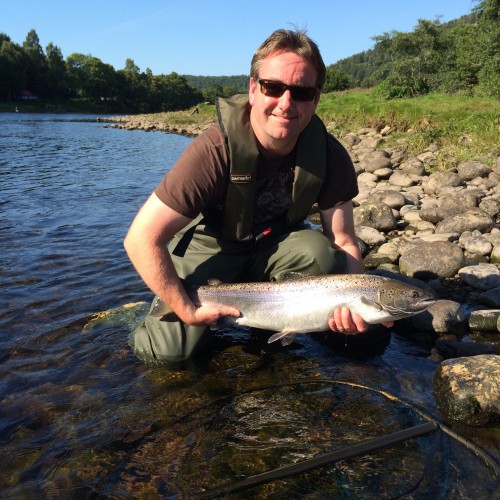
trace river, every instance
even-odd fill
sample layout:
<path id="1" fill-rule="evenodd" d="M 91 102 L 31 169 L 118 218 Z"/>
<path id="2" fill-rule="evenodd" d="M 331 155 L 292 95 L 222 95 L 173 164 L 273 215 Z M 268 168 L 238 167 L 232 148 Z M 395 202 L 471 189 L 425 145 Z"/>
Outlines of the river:
<path id="1" fill-rule="evenodd" d="M 122 241 L 135 212 L 192 139 L 172 134 L 124 131 L 108 127 L 91 116 L 8 113 L 0 114 L 0 488 L 3 498 L 99 498 L 110 497 L 187 498 L 254 475 L 302 461 L 379 436 L 439 418 L 432 393 L 432 376 L 437 364 L 429 359 L 429 346 L 416 344 L 409 335 L 396 332 L 353 345 L 351 340 L 327 343 L 303 334 L 293 346 L 267 345 L 263 333 L 245 330 L 213 332 L 218 343 L 206 358 L 180 372 L 146 365 L 135 358 L 128 345 L 129 334 L 144 314 L 152 295 L 134 271 L 123 250 Z M 492 497 L 497 481 L 491 469 L 471 450 L 440 430 L 376 452 L 242 490 L 235 498 L 300 498 L 309 494 L 319 498 L 392 498 L 410 493 L 413 498 Z M 467 432 L 467 438 L 491 454 L 498 453 L 497 443 L 488 430 Z"/>

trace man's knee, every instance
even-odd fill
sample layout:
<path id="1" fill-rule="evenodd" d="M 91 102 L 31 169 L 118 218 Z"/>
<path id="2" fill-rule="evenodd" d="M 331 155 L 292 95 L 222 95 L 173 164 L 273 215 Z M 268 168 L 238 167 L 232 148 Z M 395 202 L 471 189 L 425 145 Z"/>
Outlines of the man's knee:
<path id="1" fill-rule="evenodd" d="M 186 325 L 179 321 L 169 321 L 148 315 L 145 320 L 134 332 L 130 343 L 136 356 L 150 365 L 167 364 L 176 364 L 188 360 L 201 346 L 205 342 L 209 332 L 207 327 L 198 327 L 190 325 Z"/>
<path id="2" fill-rule="evenodd" d="M 305 229 L 291 234 L 284 243 L 281 250 L 284 256 L 284 262 L 286 267 L 288 259 L 290 270 L 312 275 L 341 273 L 345 270 L 347 263 L 345 252 L 335 246 L 319 231 L 309 229 Z"/>

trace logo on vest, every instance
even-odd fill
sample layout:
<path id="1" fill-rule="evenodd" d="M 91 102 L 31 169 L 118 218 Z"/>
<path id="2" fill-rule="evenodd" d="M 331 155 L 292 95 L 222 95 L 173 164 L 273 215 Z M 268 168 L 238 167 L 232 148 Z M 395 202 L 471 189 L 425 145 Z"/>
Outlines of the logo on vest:
<path id="1" fill-rule="evenodd" d="M 238 184 L 243 183 L 250 183 L 252 178 L 252 174 L 231 174 L 230 177 L 231 182 L 234 183 Z"/>

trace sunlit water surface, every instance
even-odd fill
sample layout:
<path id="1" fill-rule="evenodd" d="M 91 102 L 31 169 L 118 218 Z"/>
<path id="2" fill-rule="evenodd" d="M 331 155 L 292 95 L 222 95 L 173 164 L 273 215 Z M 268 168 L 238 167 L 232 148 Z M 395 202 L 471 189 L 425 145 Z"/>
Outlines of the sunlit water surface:
<path id="1" fill-rule="evenodd" d="M 121 243 L 136 211 L 191 139 L 159 133 L 129 132 L 106 127 L 90 116 L 2 114 L 0 120 L 0 488 L 4 498 L 186 497 L 363 441 L 426 421 L 412 405 L 439 419 L 432 393 L 432 376 L 437 364 L 427 359 L 429 349 L 395 333 L 380 342 L 355 348 L 350 341 L 326 345 L 304 334 L 292 346 L 266 345 L 267 334 L 243 330 L 215 332 L 213 350 L 181 372 L 149 367 L 138 361 L 127 346 L 130 333 L 146 312 L 146 304 L 121 307 L 153 298 L 127 260 Z M 451 498 L 492 497 L 498 477 L 475 454 L 440 432 L 368 455 L 236 493 L 237 497 L 301 497 L 311 493 L 320 498 L 392 498 L 410 493 L 415 498 L 444 497 Z M 468 436 L 493 455 L 498 454 L 498 432 L 484 429 Z M 402 399 L 390 399 L 384 392 Z"/>

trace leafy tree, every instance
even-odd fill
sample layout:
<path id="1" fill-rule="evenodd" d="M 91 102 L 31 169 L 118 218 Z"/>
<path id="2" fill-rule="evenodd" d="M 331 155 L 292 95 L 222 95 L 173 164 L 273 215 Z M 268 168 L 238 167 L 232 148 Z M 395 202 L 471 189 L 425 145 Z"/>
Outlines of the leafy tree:
<path id="1" fill-rule="evenodd" d="M 326 79 L 324 87 L 322 92 L 330 92 L 334 91 L 345 90 L 354 86 L 352 77 L 347 73 L 336 69 L 332 64 L 326 68 Z"/>
<path id="2" fill-rule="evenodd" d="M 9 37 L 2 37 L 2 42 L 0 46 L 0 98 L 7 100 L 12 100 L 18 97 L 19 91 L 26 88 L 26 78 L 27 57 L 22 47 L 10 41 Z"/>
<path id="3" fill-rule="evenodd" d="M 86 55 L 75 53 L 68 56 L 66 63 L 66 68 L 71 94 L 87 98 L 97 101 L 103 98 L 110 98 L 114 96 L 116 91 L 116 81 L 114 68 L 110 65 L 104 63 L 99 59 L 90 55 Z"/>
<path id="4" fill-rule="evenodd" d="M 26 88 L 38 95 L 45 96 L 48 87 L 47 83 L 48 71 L 47 62 L 36 31 L 32 28 L 28 33 L 22 47 L 27 57 L 26 76 Z"/>
<path id="5" fill-rule="evenodd" d="M 48 73 L 46 95 L 50 98 L 57 98 L 64 97 L 67 91 L 66 76 L 66 67 L 62 53 L 59 47 L 49 43 L 46 48 L 46 57 L 48 68 Z"/>

